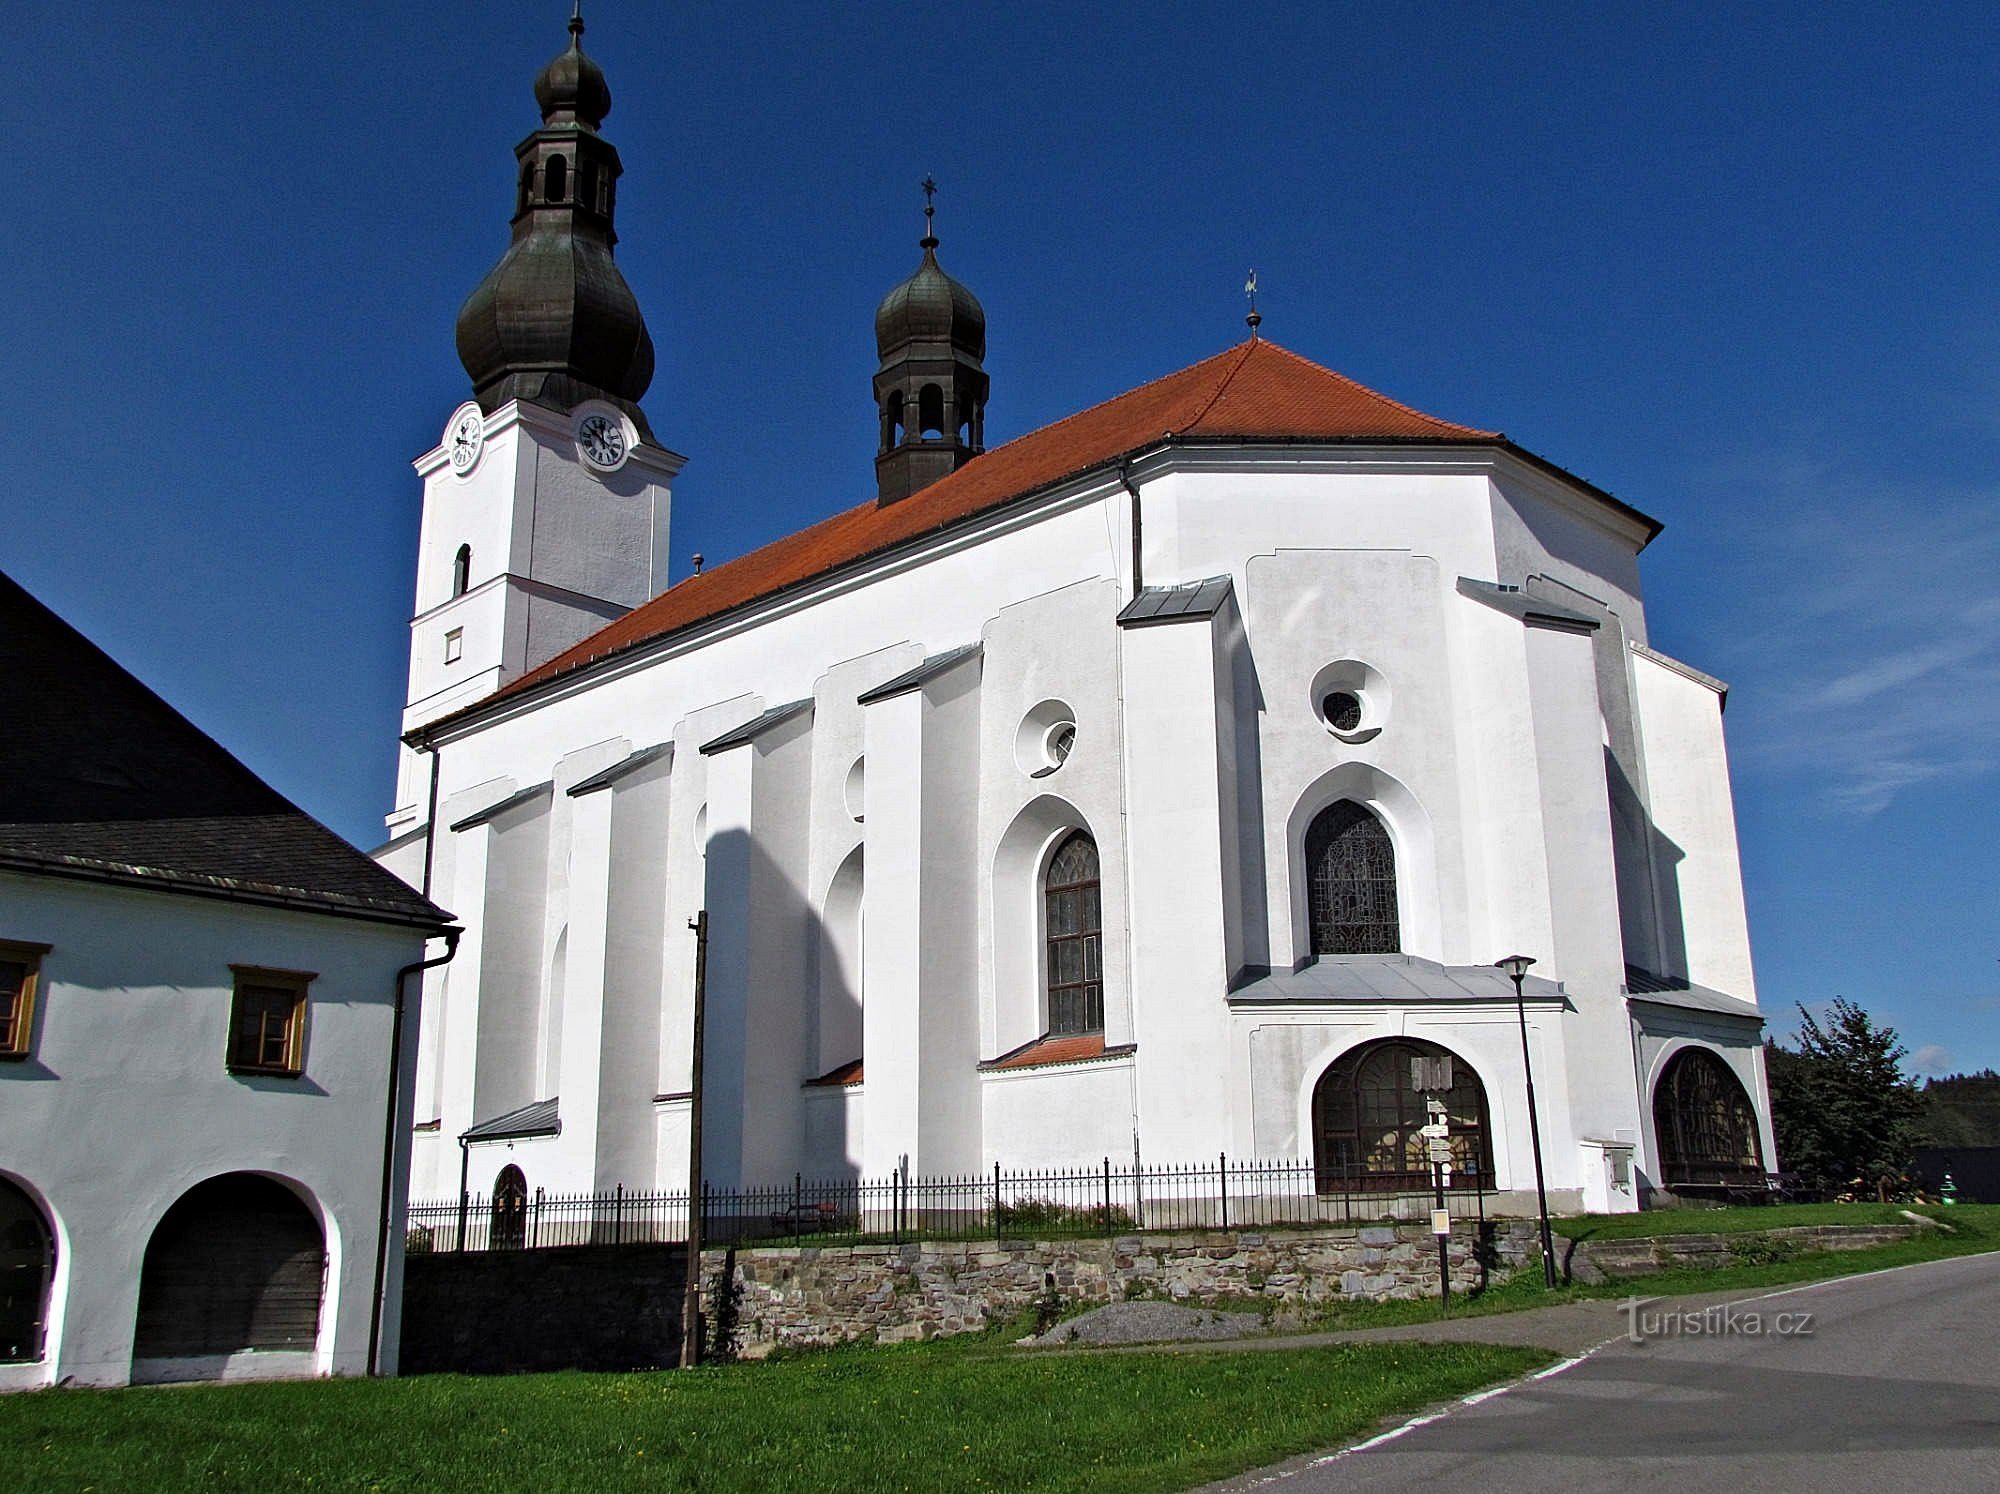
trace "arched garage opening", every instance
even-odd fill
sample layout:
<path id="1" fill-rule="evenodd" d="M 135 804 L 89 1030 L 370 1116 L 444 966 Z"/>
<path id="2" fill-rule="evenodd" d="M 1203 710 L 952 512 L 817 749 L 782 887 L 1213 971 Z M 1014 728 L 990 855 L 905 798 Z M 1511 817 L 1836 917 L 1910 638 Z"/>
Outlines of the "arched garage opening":
<path id="1" fill-rule="evenodd" d="M 42 1359 L 50 1292 L 55 1267 L 55 1240 L 53 1231 L 35 1201 L 21 1187 L 0 1176 L 0 1363 L 30 1363 Z"/>
<path id="2" fill-rule="evenodd" d="M 134 1351 L 135 1360 L 224 1356 L 247 1350 L 313 1351 L 317 1343 L 326 1264 L 324 1237 L 316 1217 L 298 1195 L 278 1181 L 250 1174 L 230 1174 L 196 1185 L 165 1213 L 149 1242 L 143 1263 Z"/>
<path id="3" fill-rule="evenodd" d="M 1427 1100 L 1443 1101 L 1450 1134 L 1454 1183 L 1469 1183 L 1476 1178 L 1491 1186 L 1492 1162 L 1488 1109 L 1482 1083 L 1470 1064 L 1436 1043 L 1394 1037 L 1350 1049 L 1331 1064 L 1314 1087 L 1312 1120 L 1315 1165 L 1319 1190 L 1420 1191 L 1432 1187 L 1427 1138 L 1421 1132 L 1430 1119 Z"/>
<path id="4" fill-rule="evenodd" d="M 1741 1083 L 1721 1057 L 1703 1047 L 1682 1048 L 1663 1068 L 1655 1085 L 1653 1109 L 1663 1185 L 1670 1189 L 1728 1188 L 1761 1183 L 1764 1170 L 1755 1111 Z"/>

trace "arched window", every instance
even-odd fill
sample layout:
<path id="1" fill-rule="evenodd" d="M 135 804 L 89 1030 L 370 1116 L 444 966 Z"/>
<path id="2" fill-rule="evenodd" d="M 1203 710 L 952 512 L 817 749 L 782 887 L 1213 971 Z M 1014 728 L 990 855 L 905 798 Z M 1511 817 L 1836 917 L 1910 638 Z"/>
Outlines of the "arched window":
<path id="1" fill-rule="evenodd" d="M 1308 827 L 1304 848 L 1304 864 L 1308 887 L 1312 955 L 1399 952 L 1400 942 L 1394 850 L 1384 827 L 1374 814 L 1354 801 L 1340 800 L 1321 812 Z"/>
<path id="2" fill-rule="evenodd" d="M 1482 1180 L 1490 1188 L 1492 1168 L 1488 1116 L 1483 1087 L 1472 1067 L 1442 1047 L 1415 1039 L 1390 1039 L 1351 1049 L 1328 1068 L 1315 1087 L 1313 1099 L 1313 1142 L 1319 1191 L 1428 1189 L 1433 1184 L 1427 1139 L 1420 1129 L 1430 1122 L 1428 1100 L 1442 1101 L 1449 1130 L 1454 1181 Z"/>
<path id="3" fill-rule="evenodd" d="M 922 436 L 927 439 L 941 435 L 944 423 L 943 392 L 940 386 L 935 384 L 925 384 L 919 394 L 919 428 Z"/>
<path id="4" fill-rule="evenodd" d="M 530 162 L 523 165 L 517 201 L 517 214 L 528 209 L 533 190 L 534 164 Z"/>
<path id="5" fill-rule="evenodd" d="M 471 551 L 469 544 L 459 547 L 454 562 L 451 596 L 455 598 L 464 595 L 468 589 L 471 564 Z"/>
<path id="6" fill-rule="evenodd" d="M 886 405 L 889 430 L 887 445 L 899 445 L 904 441 L 906 424 L 905 417 L 906 405 L 904 393 L 900 389 L 891 393 Z"/>
<path id="7" fill-rule="evenodd" d="M 565 199 L 567 188 L 567 161 L 562 155 L 554 155 L 548 159 L 545 169 L 545 198 L 548 202 L 557 203 Z"/>
<path id="8" fill-rule="evenodd" d="M 1052 1036 L 1102 1032 L 1104 1024 L 1101 894 L 1098 851 L 1091 837 L 1078 830 L 1067 837 L 1052 856 L 1044 878 L 1044 918 L 1048 1003 L 1048 1031 Z"/>
<path id="9" fill-rule="evenodd" d="M 522 1249 L 526 1243 L 527 1192 L 524 1175 L 517 1166 L 509 1164 L 500 1171 L 494 1184 L 490 1209 L 489 1248 L 496 1250 Z"/>
<path id="10" fill-rule="evenodd" d="M 33 1199 L 22 1188 L 0 1177 L 0 1363 L 36 1362 L 43 1357 L 46 1316 L 55 1259 L 54 1234 Z"/>
<path id="11" fill-rule="evenodd" d="M 322 1231 L 311 1210 L 289 1188 L 269 1178 L 233 1173 L 201 1183 L 184 1194 L 162 1218 L 147 1246 L 142 1269 L 134 1347 L 134 1359 L 209 1357 L 253 1349 L 310 1351 L 316 1347 L 326 1261 Z"/>
<path id="12" fill-rule="evenodd" d="M 599 206 L 597 200 L 598 168 L 594 161 L 585 160 L 579 163 L 578 174 L 578 204 L 594 212 Z"/>
<path id="13" fill-rule="evenodd" d="M 1705 1048 L 1684 1048 L 1665 1067 L 1656 1085 L 1653 1106 L 1663 1185 L 1672 1188 L 1722 1188 L 1760 1182 L 1764 1169 L 1755 1111 L 1740 1081 L 1721 1058 Z"/>

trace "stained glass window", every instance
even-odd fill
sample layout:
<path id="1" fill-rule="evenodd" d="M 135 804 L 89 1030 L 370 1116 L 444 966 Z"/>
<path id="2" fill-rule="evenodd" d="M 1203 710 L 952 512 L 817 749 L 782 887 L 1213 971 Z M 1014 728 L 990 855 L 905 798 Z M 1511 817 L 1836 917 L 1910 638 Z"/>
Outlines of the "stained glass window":
<path id="1" fill-rule="evenodd" d="M 1053 1035 L 1101 1032 L 1104 1026 L 1101 893 L 1098 852 L 1093 840 L 1082 832 L 1074 832 L 1056 849 L 1044 879 L 1044 905 L 1049 1031 Z"/>
<path id="2" fill-rule="evenodd" d="M 1313 1108 L 1315 1164 L 1321 1192 L 1349 1189 L 1428 1189 L 1433 1184 L 1427 1139 L 1420 1129 L 1430 1121 L 1427 1100 L 1436 1099 L 1444 1104 L 1455 1185 L 1465 1186 L 1481 1180 L 1491 1187 L 1491 1158 L 1486 1101 L 1481 1083 L 1471 1066 L 1435 1044 L 1394 1038 L 1350 1050 L 1328 1069 L 1315 1088 Z"/>
<path id="3" fill-rule="evenodd" d="M 1755 1112 L 1743 1087 L 1722 1059 L 1705 1049 L 1686 1048 L 1669 1062 L 1655 1089 L 1654 1114 L 1661 1159 L 1662 1180 L 1667 1187 L 1735 1186 L 1760 1179 L 1764 1171 Z"/>
<path id="4" fill-rule="evenodd" d="M 1363 805 L 1342 799 L 1321 812 L 1308 828 L 1304 850 L 1313 955 L 1399 952 L 1401 948 L 1393 845 L 1380 821 Z"/>

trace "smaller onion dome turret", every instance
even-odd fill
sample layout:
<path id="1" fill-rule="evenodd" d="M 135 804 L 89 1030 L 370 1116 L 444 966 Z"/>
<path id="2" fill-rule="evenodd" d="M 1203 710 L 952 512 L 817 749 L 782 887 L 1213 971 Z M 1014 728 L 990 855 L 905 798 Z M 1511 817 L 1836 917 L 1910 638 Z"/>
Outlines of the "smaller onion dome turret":
<path id="1" fill-rule="evenodd" d="M 924 255 L 915 272 L 885 295 L 874 317 L 879 366 L 874 382 L 880 430 L 877 460 L 878 503 L 894 502 L 936 481 L 983 451 L 983 418 L 990 385 L 982 364 L 986 348 L 986 317 L 977 296 L 943 270 L 935 254 L 939 243 L 934 231 L 934 181 L 926 177 L 925 236 L 919 241 Z"/>
<path id="2" fill-rule="evenodd" d="M 488 413 L 515 399 L 566 412 L 591 399 L 609 400 L 630 415 L 648 441 L 651 431 L 637 404 L 654 376 L 654 348 L 640 308 L 613 259 L 616 183 L 623 170 L 617 151 L 596 130 L 610 110 L 611 94 L 600 67 L 581 50 L 582 18 L 572 14 L 569 47 L 543 67 L 534 84 L 543 124 L 516 147 L 518 186 L 511 245 L 458 312 L 456 346 L 479 403 Z"/>

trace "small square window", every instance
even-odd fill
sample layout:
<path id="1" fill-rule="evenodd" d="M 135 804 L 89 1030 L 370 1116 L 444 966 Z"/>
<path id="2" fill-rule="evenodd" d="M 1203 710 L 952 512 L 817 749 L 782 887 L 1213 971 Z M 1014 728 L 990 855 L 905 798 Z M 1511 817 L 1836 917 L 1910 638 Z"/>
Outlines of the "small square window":
<path id="1" fill-rule="evenodd" d="M 446 632 L 444 639 L 444 658 L 446 663 L 455 663 L 461 659 L 463 650 L 463 628 L 454 628 Z"/>
<path id="2" fill-rule="evenodd" d="M 235 977 L 227 1067 L 233 1072 L 295 1076 L 302 1072 L 307 987 L 315 977 L 311 973 L 232 965 Z"/>
<path id="3" fill-rule="evenodd" d="M 42 957 L 49 949 L 48 945 L 0 940 L 0 1059 L 20 1059 L 28 1057 L 32 1036 L 34 1007 Z"/>

